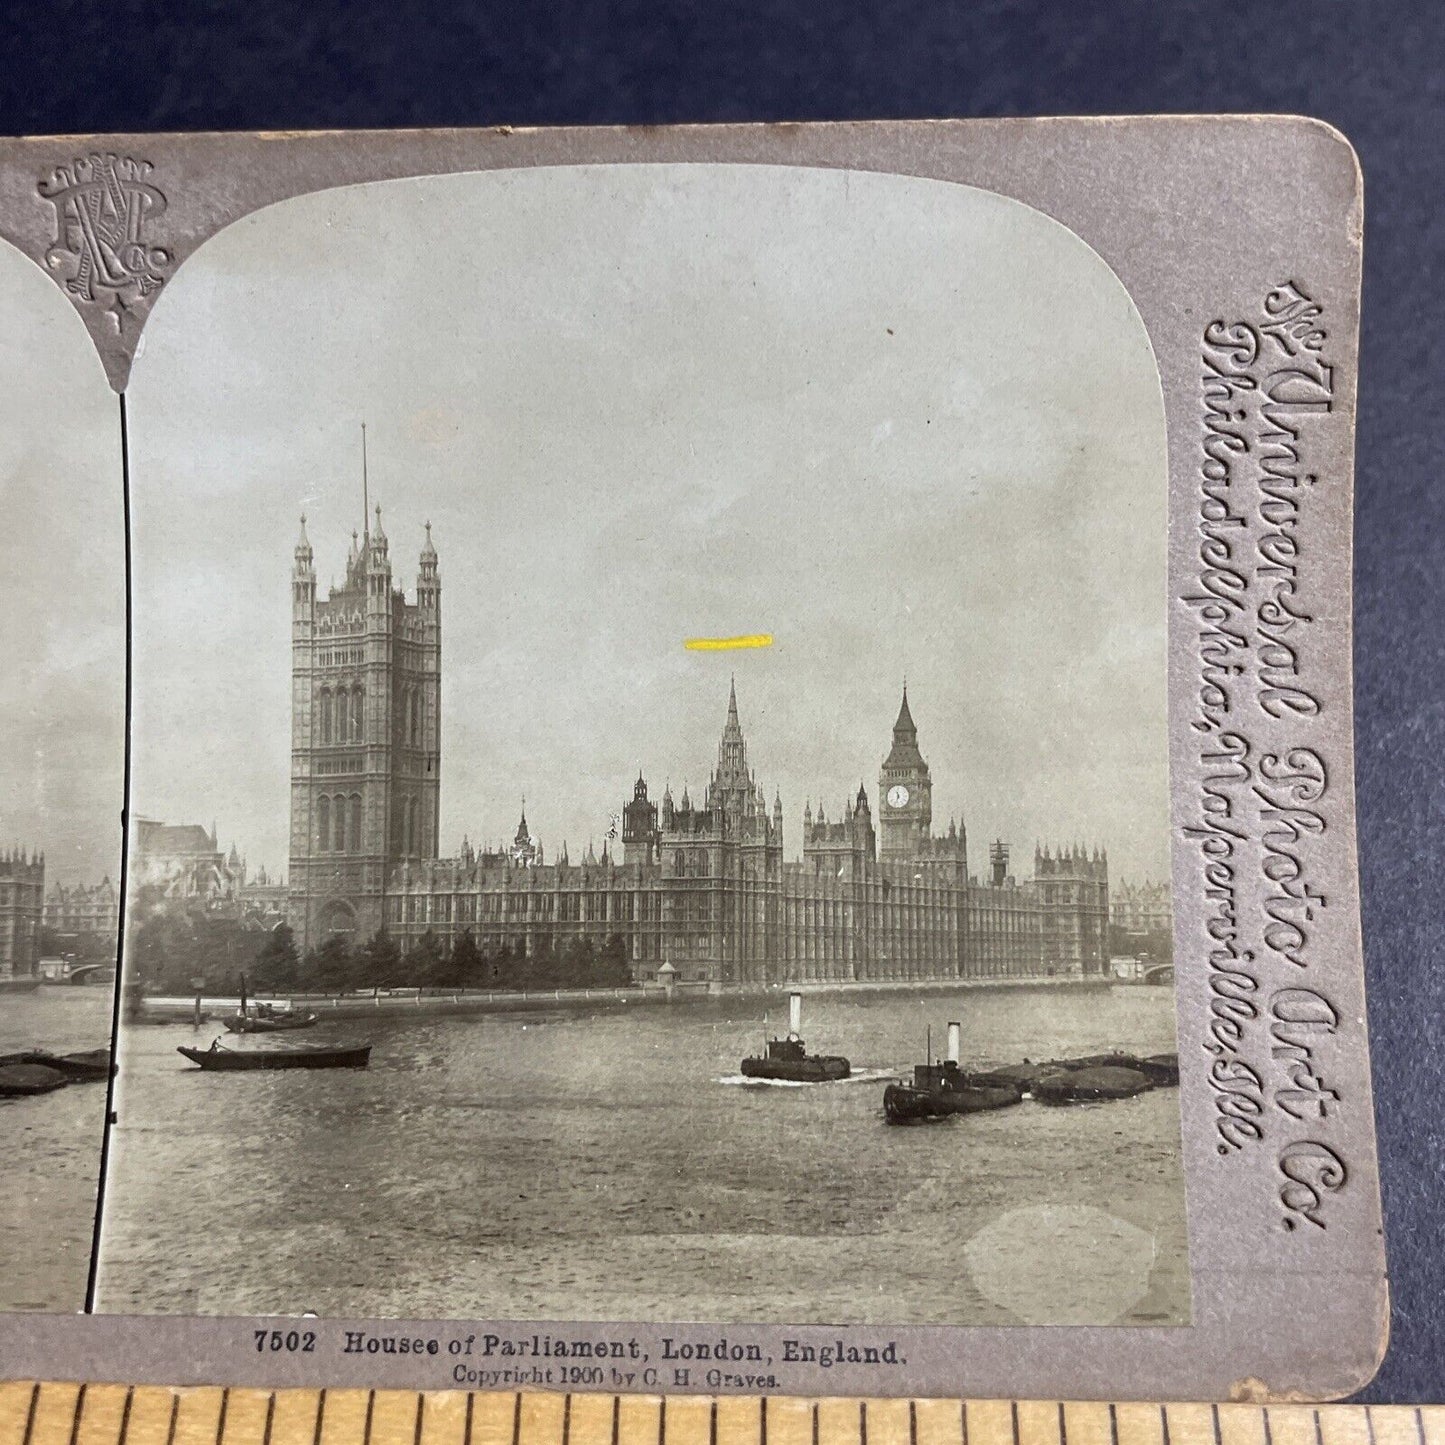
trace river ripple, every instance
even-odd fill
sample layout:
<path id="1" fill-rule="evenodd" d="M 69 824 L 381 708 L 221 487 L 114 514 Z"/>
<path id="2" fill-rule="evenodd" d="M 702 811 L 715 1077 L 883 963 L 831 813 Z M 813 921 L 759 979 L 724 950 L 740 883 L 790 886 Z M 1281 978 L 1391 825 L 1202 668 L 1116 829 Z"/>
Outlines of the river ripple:
<path id="1" fill-rule="evenodd" d="M 99 1307 L 113 1312 L 318 1313 L 323 1316 L 895 1323 L 1186 1323 L 1189 1313 L 1177 1089 L 1106 1105 L 1053 1110 L 1035 1104 L 914 1129 L 884 1124 L 879 1079 L 812 1087 L 740 1086 L 737 1065 L 763 1037 L 763 1001 L 732 999 L 665 1007 L 448 1018 L 392 1018 L 318 1025 L 308 1039 L 374 1043 L 369 1071 L 203 1075 L 174 1053 L 191 1028 L 130 1028 L 124 1036 L 117 1133 L 106 1208 Z M 980 1065 L 1121 1047 L 1146 1053 L 1174 1048 L 1173 990 L 1118 986 L 1088 993 L 1036 991 L 809 996 L 803 1024 L 812 1051 L 847 1053 L 858 1070 L 902 1070 L 922 1055 L 927 1024 L 940 1053 L 947 1019 L 963 1019 L 965 1061 Z M 784 1019 L 781 999 L 770 1002 L 773 1029 Z"/>
<path id="2" fill-rule="evenodd" d="M 97 1082 L 29 1098 L 0 1099 L 0 1311 L 33 1310 L 68 1312 L 83 1309 L 88 1274 L 106 1097 L 105 1084 Z M 112 998 L 108 988 L 42 985 L 35 993 L 0 995 L 0 1054 L 43 1048 L 60 1053 L 103 1047 L 110 1034 Z"/>

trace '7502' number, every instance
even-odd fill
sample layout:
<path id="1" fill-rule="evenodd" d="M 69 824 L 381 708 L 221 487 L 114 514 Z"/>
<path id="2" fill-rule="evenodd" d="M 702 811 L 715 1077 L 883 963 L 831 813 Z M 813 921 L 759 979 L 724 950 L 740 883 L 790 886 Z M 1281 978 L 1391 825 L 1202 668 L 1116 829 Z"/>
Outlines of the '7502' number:
<path id="1" fill-rule="evenodd" d="M 315 1351 L 316 1336 L 314 1331 L 288 1331 L 259 1329 L 254 1332 L 255 1347 L 258 1353 L 311 1353 Z"/>

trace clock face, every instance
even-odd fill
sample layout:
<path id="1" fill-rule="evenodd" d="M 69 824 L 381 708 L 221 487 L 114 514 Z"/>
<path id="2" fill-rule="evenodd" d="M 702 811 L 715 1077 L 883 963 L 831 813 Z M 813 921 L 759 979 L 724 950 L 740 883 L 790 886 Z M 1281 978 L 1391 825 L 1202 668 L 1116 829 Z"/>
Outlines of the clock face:
<path id="1" fill-rule="evenodd" d="M 908 788 L 901 784 L 896 784 L 889 789 L 887 796 L 887 801 L 890 806 L 896 809 L 901 809 L 908 804 L 910 796 Z"/>

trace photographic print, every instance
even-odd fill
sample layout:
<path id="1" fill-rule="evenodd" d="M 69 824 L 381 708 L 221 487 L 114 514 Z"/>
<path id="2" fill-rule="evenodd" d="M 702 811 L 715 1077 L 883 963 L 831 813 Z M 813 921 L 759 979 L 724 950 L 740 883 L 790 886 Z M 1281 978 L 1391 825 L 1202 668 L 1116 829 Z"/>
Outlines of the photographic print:
<path id="1" fill-rule="evenodd" d="M 0 247 L 0 289 L 7 326 L 0 352 L 0 504 L 5 519 L 0 554 L 9 585 L 2 629 L 7 683 L 0 696 L 0 1050 L 0 1310 L 75 1312 L 85 1308 L 109 1077 L 118 925 L 123 794 L 125 589 L 118 410 L 82 326 L 55 301 L 53 284 L 22 255 Z M 78 395 L 72 387 L 77 373 L 93 383 Z"/>
<path id="2" fill-rule="evenodd" d="M 18 1378 L 677 1392 L 1084 1398 L 1345 1394 L 1374 1369 L 1386 1310 L 1365 1032 L 1351 782 L 1349 562 L 1361 191 L 1349 144 L 1316 121 L 1210 118 L 72 139 L 0 147 L 0 228 L 16 248 L 5 458 L 17 684 L 9 692 L 2 1077 L 28 1086 L 0 1104 L 9 1157 L 0 1365 Z"/>
<path id="3" fill-rule="evenodd" d="M 1026 206 L 980 191 L 900 178 L 774 168 L 644 166 L 428 179 L 324 193 L 247 217 L 191 261 L 158 306 L 131 389 L 136 710 L 123 1073 L 97 1297 L 102 1310 L 798 1321 L 1180 1323 L 1189 1319 L 1171 955 L 1164 668 L 1165 453 L 1160 382 L 1142 323 L 1116 278 L 1076 236 Z M 432 218 L 424 261 L 395 238 L 421 213 Z M 470 257 L 440 289 L 434 259 Z"/>

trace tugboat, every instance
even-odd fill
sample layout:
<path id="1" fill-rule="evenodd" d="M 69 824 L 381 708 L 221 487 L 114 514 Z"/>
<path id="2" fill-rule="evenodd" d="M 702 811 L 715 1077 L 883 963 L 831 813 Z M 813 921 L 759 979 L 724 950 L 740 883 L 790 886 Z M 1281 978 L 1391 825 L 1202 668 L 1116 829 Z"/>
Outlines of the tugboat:
<path id="1" fill-rule="evenodd" d="M 819 1083 L 847 1079 L 851 1072 L 850 1060 L 841 1056 L 809 1056 L 800 1035 L 801 1019 L 801 993 L 794 992 L 789 995 L 789 1030 L 786 1037 L 768 1040 L 766 1056 L 745 1058 L 740 1067 L 745 1077 L 803 1083 Z"/>
<path id="2" fill-rule="evenodd" d="M 941 1063 L 933 1063 L 931 1053 L 931 1030 L 928 1045 L 929 1062 L 915 1066 L 913 1084 L 891 1083 L 885 1088 L 883 1103 L 888 1123 L 901 1124 L 940 1119 L 953 1115 L 987 1111 L 1019 1104 L 1024 1092 L 1019 1083 L 999 1075 L 968 1075 L 959 1066 L 961 1025 L 951 1021 L 948 1025 L 948 1057 Z"/>

